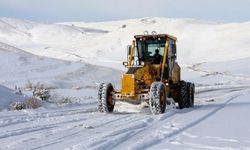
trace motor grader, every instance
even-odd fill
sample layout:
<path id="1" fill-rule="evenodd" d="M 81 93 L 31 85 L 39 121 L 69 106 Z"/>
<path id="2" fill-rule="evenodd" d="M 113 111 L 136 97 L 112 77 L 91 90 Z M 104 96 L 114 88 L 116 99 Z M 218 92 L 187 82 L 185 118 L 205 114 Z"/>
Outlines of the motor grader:
<path id="1" fill-rule="evenodd" d="M 131 103 L 138 104 L 144 101 L 148 103 L 151 111 L 154 114 L 159 114 L 164 113 L 166 109 L 166 105 L 169 105 L 171 101 L 178 103 L 178 109 L 193 107 L 194 103 L 195 84 L 181 80 L 181 71 L 180 67 L 176 61 L 176 44 L 177 38 L 173 36 L 166 34 L 157 34 L 156 32 L 152 32 L 152 34 L 135 35 L 132 44 L 127 47 L 128 54 L 126 62 L 123 62 L 123 65 L 128 68 L 127 72 L 122 75 L 121 84 L 121 90 L 116 90 L 111 83 L 104 83 L 100 84 L 98 92 L 98 110 L 101 112 L 109 113 L 113 111 L 115 104 L 116 100 L 123 101 Z"/>

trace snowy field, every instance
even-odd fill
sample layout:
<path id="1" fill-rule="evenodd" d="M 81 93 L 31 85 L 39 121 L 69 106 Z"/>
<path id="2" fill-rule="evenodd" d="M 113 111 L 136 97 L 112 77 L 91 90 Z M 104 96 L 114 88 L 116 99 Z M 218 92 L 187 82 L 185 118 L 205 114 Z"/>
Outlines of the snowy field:
<path id="1" fill-rule="evenodd" d="M 0 129 L 0 150 L 40 149 L 107 150 L 113 149 L 150 150 L 190 149 L 219 150 L 250 150 L 250 116 L 250 79 L 250 22 L 236 23 L 223 23 L 186 19 L 149 18 L 111 22 L 88 23 L 80 22 L 71 22 L 51 24 L 8 18 L 0 18 Z M 102 82 L 112 82 L 118 89 L 120 85 L 120 79 L 124 69 L 121 62 L 126 59 L 126 45 L 130 45 L 134 34 L 141 34 L 144 30 L 155 31 L 159 33 L 168 33 L 178 37 L 178 61 L 182 67 L 182 79 L 194 82 L 196 86 L 195 103 L 194 108 L 182 109 L 169 108 L 165 114 L 157 115 L 152 115 L 147 107 L 118 102 L 115 106 L 114 114 L 102 114 L 97 111 L 96 101 L 98 84 Z M 29 84 L 35 85 L 39 82 L 50 88 L 51 96 L 48 101 L 43 101 L 38 109 L 25 109 L 18 111 L 10 110 L 10 103 L 17 101 L 24 101 L 32 95 L 32 90 L 27 89 Z M 22 94 L 14 88 L 21 89 Z"/>

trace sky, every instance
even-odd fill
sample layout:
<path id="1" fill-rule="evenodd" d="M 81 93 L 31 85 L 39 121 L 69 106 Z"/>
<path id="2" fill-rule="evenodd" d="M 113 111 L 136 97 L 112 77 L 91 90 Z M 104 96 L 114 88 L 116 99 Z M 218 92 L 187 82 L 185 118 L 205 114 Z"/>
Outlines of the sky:
<path id="1" fill-rule="evenodd" d="M 250 0 L 0 0 L 0 17 L 9 17 L 25 19 L 37 21 L 50 22 L 79 21 L 92 22 L 120 20 L 127 19 L 149 17 L 157 17 L 180 18 L 192 18 L 206 20 L 228 22 L 239 22 L 250 21 Z"/>

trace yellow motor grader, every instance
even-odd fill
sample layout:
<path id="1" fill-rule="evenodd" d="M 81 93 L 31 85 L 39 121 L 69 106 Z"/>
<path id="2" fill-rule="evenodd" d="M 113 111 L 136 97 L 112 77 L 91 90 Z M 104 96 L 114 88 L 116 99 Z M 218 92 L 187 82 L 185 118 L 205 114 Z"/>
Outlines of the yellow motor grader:
<path id="1" fill-rule="evenodd" d="M 170 98 L 171 98 L 177 103 L 180 109 L 184 108 L 193 107 L 194 103 L 194 98 L 195 86 L 193 83 L 187 82 L 181 80 L 181 70 L 176 60 L 176 44 L 177 38 L 173 36 L 166 34 L 157 34 L 156 32 L 152 32 L 152 34 L 135 35 L 132 44 L 128 46 L 128 54 L 127 61 L 122 64 L 128 68 L 127 72 L 122 75 L 121 84 L 121 89 L 119 90 L 114 89 L 111 83 L 104 83 L 100 84 L 98 92 L 98 110 L 101 112 L 109 113 L 113 111 L 115 104 L 115 100 L 124 101 L 132 103 L 140 103 L 144 101 L 148 102 L 150 109 L 153 114 L 157 114 L 164 113 L 166 109 L 166 105 L 169 105 L 171 101 Z"/>

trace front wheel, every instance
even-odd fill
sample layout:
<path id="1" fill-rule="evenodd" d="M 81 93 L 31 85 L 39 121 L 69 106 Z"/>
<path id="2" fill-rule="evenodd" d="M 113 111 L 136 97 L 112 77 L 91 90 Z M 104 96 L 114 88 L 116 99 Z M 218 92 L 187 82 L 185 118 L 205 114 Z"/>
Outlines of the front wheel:
<path id="1" fill-rule="evenodd" d="M 155 82 L 153 83 L 152 83 L 149 94 L 149 103 L 150 109 L 153 115 L 154 114 L 160 114 L 165 112 L 166 108 L 166 92 L 165 88 L 166 89 L 165 85 L 161 82 Z"/>
<path id="2" fill-rule="evenodd" d="M 98 92 L 98 108 L 99 112 L 103 112 L 108 113 L 113 112 L 114 107 L 115 103 L 114 98 L 113 100 L 113 95 L 114 89 L 111 83 L 103 83 L 101 84 L 100 84 Z"/>

